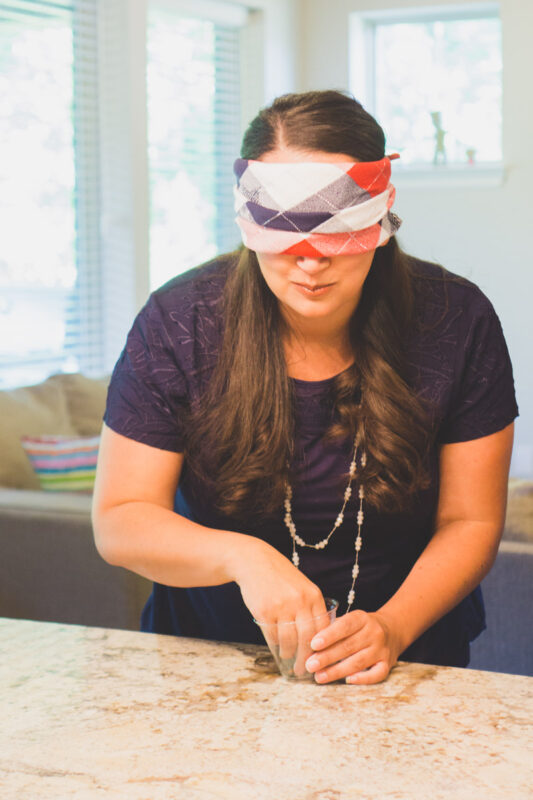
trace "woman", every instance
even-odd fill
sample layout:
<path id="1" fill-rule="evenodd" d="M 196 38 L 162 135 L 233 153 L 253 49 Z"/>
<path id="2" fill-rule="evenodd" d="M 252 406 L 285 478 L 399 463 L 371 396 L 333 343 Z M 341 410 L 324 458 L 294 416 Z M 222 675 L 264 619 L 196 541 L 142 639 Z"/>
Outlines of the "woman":
<path id="1" fill-rule="evenodd" d="M 470 642 L 485 627 L 478 585 L 493 563 L 502 529 L 516 405 L 511 366 L 499 322 L 488 300 L 472 283 L 402 253 L 393 237 L 401 221 L 390 211 L 394 196 L 382 129 L 353 98 L 336 91 L 283 96 L 258 115 L 246 132 L 236 165 L 238 221 L 246 247 L 181 275 L 153 294 L 135 321 L 112 377 L 101 445 L 94 508 L 95 542 L 104 559 L 153 579 L 155 587 L 141 618 L 143 630 L 233 641 L 261 642 L 254 618 L 270 622 L 301 621 L 324 611 L 324 596 L 340 599 L 340 617 L 313 640 L 314 655 L 305 663 L 317 682 L 373 683 L 385 679 L 398 658 L 466 667 Z"/>

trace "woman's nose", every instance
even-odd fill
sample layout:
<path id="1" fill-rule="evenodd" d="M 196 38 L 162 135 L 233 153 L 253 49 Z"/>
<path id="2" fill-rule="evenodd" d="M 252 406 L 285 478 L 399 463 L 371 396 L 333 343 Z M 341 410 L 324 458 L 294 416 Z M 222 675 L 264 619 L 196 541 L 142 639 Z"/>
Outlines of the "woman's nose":
<path id="1" fill-rule="evenodd" d="M 329 266 L 330 260 L 328 257 L 320 257 L 316 258 L 310 257 L 298 257 L 296 260 L 297 266 L 307 273 L 312 274 L 320 272 Z"/>

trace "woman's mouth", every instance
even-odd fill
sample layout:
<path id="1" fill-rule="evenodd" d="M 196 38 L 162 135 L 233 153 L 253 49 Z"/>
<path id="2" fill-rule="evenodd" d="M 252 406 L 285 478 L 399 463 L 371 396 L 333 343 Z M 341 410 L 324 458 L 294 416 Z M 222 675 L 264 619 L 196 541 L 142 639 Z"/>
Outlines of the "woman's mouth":
<path id="1" fill-rule="evenodd" d="M 295 287 L 302 293 L 308 296 L 316 297 L 325 294 L 334 284 L 331 283 L 327 284 L 323 284 L 311 285 L 302 283 L 298 283 L 294 282 Z"/>

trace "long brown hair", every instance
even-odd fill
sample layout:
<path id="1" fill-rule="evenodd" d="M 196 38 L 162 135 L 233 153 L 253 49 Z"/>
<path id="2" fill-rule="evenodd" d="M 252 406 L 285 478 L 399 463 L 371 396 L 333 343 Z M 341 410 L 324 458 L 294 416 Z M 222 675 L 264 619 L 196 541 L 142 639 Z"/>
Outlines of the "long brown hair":
<path id="1" fill-rule="evenodd" d="M 201 407 L 192 414 L 186 451 L 188 467 L 210 485 L 216 507 L 224 514 L 244 519 L 273 513 L 281 509 L 292 455 L 294 427 L 293 396 L 282 344 L 283 324 L 277 300 L 264 281 L 255 253 L 243 247 L 234 257 L 225 289 L 224 334 L 220 357 Z M 428 415 L 407 382 L 403 348 L 411 323 L 414 298 L 409 261 L 393 237 L 386 245 L 378 248 L 349 328 L 356 365 L 335 378 L 331 395 L 336 418 L 328 432 L 328 437 L 358 436 L 368 462 L 361 474 L 368 502 L 383 510 L 406 509 L 415 492 L 427 485 L 426 458 L 431 433 Z M 363 162 L 382 159 L 386 140 L 380 126 L 351 96 L 334 90 L 282 96 L 255 117 L 244 136 L 241 157 L 256 160 L 282 143 L 296 149 L 343 153 Z"/>

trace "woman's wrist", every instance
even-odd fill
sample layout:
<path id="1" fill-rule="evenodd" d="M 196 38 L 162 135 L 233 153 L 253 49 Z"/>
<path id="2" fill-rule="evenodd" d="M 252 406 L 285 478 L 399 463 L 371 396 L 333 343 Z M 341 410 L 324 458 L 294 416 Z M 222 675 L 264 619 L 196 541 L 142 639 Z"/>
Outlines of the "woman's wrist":
<path id="1" fill-rule="evenodd" d="M 266 542 L 250 535 L 234 532 L 226 532 L 229 537 L 227 545 L 224 549 L 224 554 L 222 567 L 225 573 L 228 577 L 228 582 L 235 582 L 240 585 L 249 566 L 258 558 L 258 554 L 260 550 L 266 547 L 271 547 Z"/>
<path id="2" fill-rule="evenodd" d="M 388 601 L 385 605 L 380 608 L 375 614 L 387 631 L 390 641 L 394 642 L 398 657 L 415 640 L 416 635 L 409 624 L 406 620 L 405 615 L 396 612 L 394 608 L 391 608 L 391 601 Z"/>

